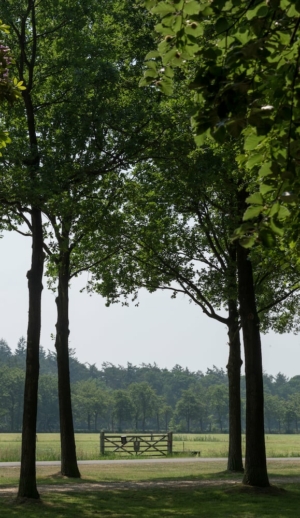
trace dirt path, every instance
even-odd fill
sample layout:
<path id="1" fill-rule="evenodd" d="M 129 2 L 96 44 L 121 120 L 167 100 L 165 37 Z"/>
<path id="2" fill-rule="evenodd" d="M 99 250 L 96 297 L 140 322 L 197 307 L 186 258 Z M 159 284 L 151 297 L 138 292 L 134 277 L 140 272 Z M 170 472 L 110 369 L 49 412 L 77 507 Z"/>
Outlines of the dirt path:
<path id="1" fill-rule="evenodd" d="M 65 492 L 98 491 L 117 490 L 135 490 L 148 488 L 151 489 L 174 489 L 181 488 L 214 487 L 239 485 L 241 481 L 233 480 L 221 480 L 210 479 L 201 481 L 193 480 L 184 480 L 154 481 L 132 482 L 116 482 L 94 483 L 65 484 L 55 485 L 42 485 L 38 487 L 40 494 L 58 492 L 62 493 Z M 289 478 L 283 477 L 270 477 L 270 483 L 275 484 L 300 483 L 300 477 L 293 477 Z M 17 494 L 17 487 L 0 487 L 0 496 L 12 496 Z"/>

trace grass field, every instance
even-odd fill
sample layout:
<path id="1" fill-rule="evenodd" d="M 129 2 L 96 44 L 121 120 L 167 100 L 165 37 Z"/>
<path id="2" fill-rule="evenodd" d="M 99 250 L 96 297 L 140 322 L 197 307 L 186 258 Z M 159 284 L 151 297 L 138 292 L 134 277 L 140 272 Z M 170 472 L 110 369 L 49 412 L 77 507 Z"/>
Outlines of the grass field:
<path id="1" fill-rule="evenodd" d="M 1 518 L 66 518 L 123 517 L 156 518 L 160 517 L 221 518 L 294 518 L 299 516 L 300 502 L 300 491 L 299 484 L 292 484 L 291 476 L 300 475 L 300 460 L 282 461 L 269 461 L 269 476 L 276 477 L 281 476 L 280 484 L 273 477 L 273 483 L 281 487 L 273 488 L 270 492 L 251 488 L 244 488 L 238 484 L 230 485 L 230 481 L 240 482 L 241 477 L 224 474 L 226 462 L 221 460 L 217 462 L 201 462 L 165 464 L 124 464 L 95 466 L 81 465 L 82 483 L 143 481 L 186 480 L 197 480 L 202 486 L 183 488 L 168 488 L 141 487 L 126 489 L 118 488 L 93 491 L 89 490 L 65 492 L 55 489 L 55 492 L 42 492 L 43 484 L 51 485 L 68 486 L 79 481 L 62 478 L 51 466 L 37 468 L 37 478 L 42 497 L 42 503 L 27 503 L 17 505 L 13 497 L 0 496 Z M 15 468 L 0 468 L 0 487 L 17 486 L 19 470 Z M 220 485 L 214 486 L 217 481 Z"/>
<path id="2" fill-rule="evenodd" d="M 206 434 L 201 435 L 187 434 L 174 434 L 173 451 L 185 455 L 192 451 L 201 451 L 201 457 L 215 457 L 226 458 L 228 449 L 228 435 L 224 434 Z M 300 435 L 266 435 L 266 448 L 268 457 L 300 457 Z M 37 460 L 60 460 L 60 445 L 59 434 L 38 434 L 37 447 Z M 99 434 L 76 434 L 76 445 L 78 460 L 87 460 L 100 459 L 99 446 Z M 0 462 L 13 461 L 20 461 L 21 434 L 0 434 Z M 243 447 L 244 445 L 244 436 L 243 438 Z"/>

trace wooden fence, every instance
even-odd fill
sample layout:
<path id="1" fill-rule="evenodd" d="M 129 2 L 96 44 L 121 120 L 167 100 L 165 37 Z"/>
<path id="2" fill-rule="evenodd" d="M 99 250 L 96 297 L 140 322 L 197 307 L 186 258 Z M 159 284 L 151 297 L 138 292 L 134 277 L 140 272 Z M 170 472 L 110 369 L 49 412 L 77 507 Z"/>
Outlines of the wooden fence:
<path id="1" fill-rule="evenodd" d="M 131 455 L 165 456 L 172 453 L 173 434 L 171 432 L 163 434 L 155 433 L 144 433 L 136 434 L 138 433 L 123 435 L 109 435 L 104 432 L 101 432 L 100 437 L 100 454 L 103 455 L 106 453 L 117 453 Z"/>

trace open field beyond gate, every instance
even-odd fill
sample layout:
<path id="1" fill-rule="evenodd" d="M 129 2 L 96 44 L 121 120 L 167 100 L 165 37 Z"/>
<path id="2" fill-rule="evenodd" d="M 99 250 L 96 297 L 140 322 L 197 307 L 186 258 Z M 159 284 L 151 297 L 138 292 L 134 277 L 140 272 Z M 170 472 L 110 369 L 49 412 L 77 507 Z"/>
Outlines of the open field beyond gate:
<path id="1" fill-rule="evenodd" d="M 193 452 L 200 452 L 201 457 L 214 457 L 226 458 L 228 447 L 228 434 L 173 434 L 173 452 L 177 455 L 193 455 Z M 300 457 L 300 435 L 270 435 L 266 434 L 266 439 L 267 457 Z M 76 445 L 78 460 L 94 460 L 103 458 L 100 454 L 100 433 L 88 434 L 81 434 L 76 434 Z M 37 460 L 60 460 L 60 442 L 58 433 L 46 434 L 42 433 L 37 435 Z M 20 461 L 21 434 L 0 434 L 0 462 L 13 461 Z M 114 454 L 108 453 L 105 458 L 120 458 L 118 453 Z M 126 435 L 126 431 L 121 434 L 116 434 L 116 440 L 121 443 L 121 435 Z M 134 433 L 128 433 L 130 437 Z"/>

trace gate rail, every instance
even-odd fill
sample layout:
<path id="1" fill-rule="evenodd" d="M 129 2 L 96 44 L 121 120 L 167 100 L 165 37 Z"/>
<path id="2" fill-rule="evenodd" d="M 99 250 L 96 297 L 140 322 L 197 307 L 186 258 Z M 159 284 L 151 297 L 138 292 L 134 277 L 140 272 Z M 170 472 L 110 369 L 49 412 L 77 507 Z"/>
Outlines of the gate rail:
<path id="1" fill-rule="evenodd" d="M 165 456 L 172 453 L 173 433 L 169 432 L 164 434 L 154 433 L 130 433 L 126 435 L 114 435 L 101 432 L 100 435 L 100 454 L 103 455 L 106 453 L 123 453 L 131 455 L 142 455 L 147 454 L 153 456 Z"/>

